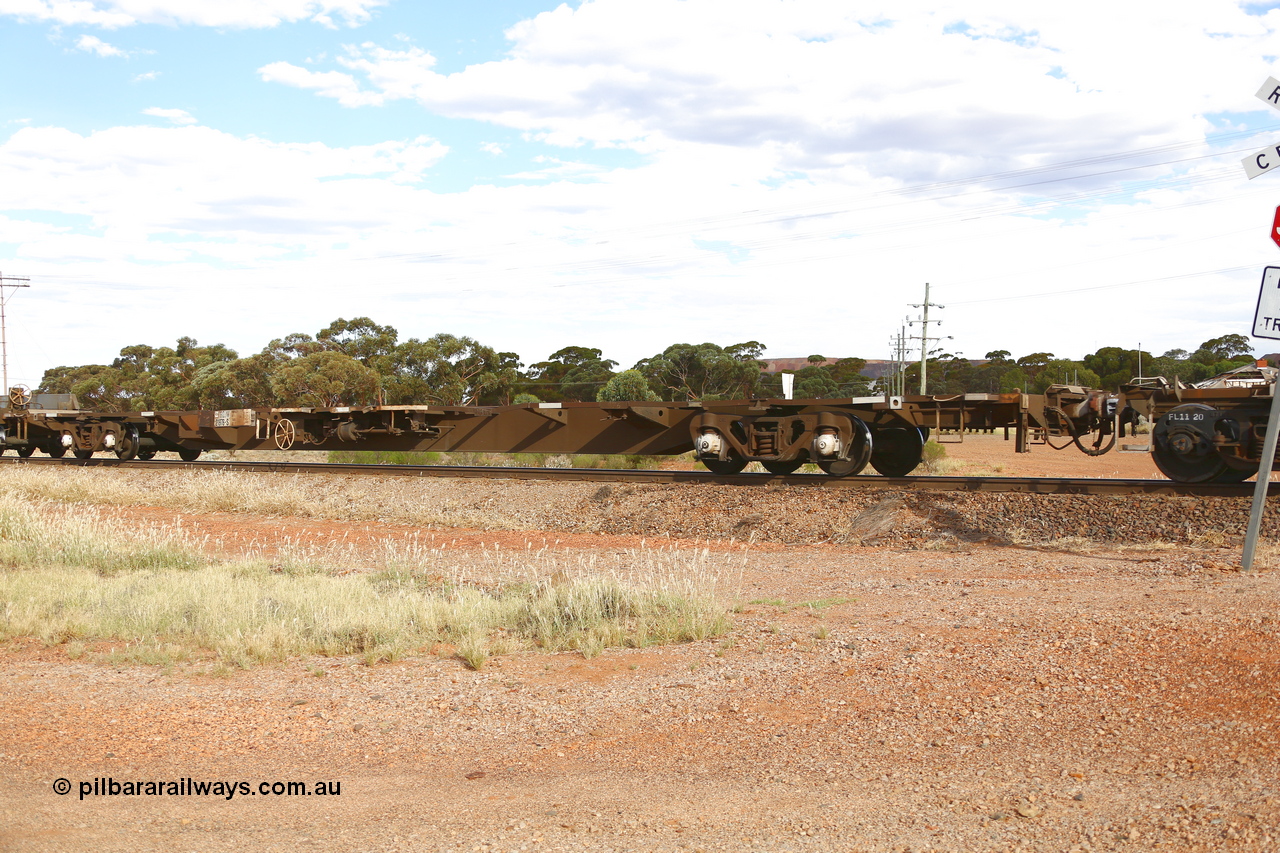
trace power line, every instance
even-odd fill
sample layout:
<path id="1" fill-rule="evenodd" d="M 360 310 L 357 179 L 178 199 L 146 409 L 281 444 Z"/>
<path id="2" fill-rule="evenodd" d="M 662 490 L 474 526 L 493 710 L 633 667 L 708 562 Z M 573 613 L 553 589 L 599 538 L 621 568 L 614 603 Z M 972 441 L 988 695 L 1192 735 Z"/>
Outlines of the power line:
<path id="1" fill-rule="evenodd" d="M 7 276 L 0 272 L 0 367 L 2 367 L 2 377 L 4 393 L 9 393 L 9 387 L 7 375 L 7 340 L 5 320 L 5 308 L 11 295 L 5 288 L 14 288 L 14 294 L 17 288 L 28 288 L 30 284 L 20 283 L 11 284 L 8 282 L 30 282 L 29 277 Z"/>
<path id="2" fill-rule="evenodd" d="M 1257 263 L 1239 266 L 1139 280 L 1038 293 L 1028 293 L 974 300 L 952 301 L 952 305 L 965 305 L 1026 299 L 1093 291 L 1179 280 L 1257 269 Z"/>
<path id="3" fill-rule="evenodd" d="M 964 187 L 976 187 L 997 181 L 1046 174 L 1087 165 L 1099 165 L 1156 153 L 1172 153 L 1280 128 L 1276 127 L 1257 130 L 1237 131 L 1196 141 L 1145 148 L 1041 166 L 877 191 L 817 208 L 811 204 L 800 206 L 789 205 L 591 232 L 592 243 L 600 246 L 622 237 L 636 238 L 684 235 L 694 230 L 715 231 L 752 224 L 761 226 L 786 224 L 914 203 L 921 199 L 905 197 Z M 1015 190 L 1069 181 L 1109 176 L 1162 166 L 1173 166 L 1233 155 L 1252 149 L 1243 148 L 1133 165 L 1122 168 L 1068 175 L 1037 181 L 930 196 L 927 200 L 940 201 L 987 193 Z M 545 244 L 545 239 L 529 238 L 478 247 L 472 252 L 399 253 L 364 256 L 354 260 L 409 260 L 444 262 L 491 256 L 495 250 L 517 250 L 524 246 Z M 1167 184 L 1167 179 L 1155 179 L 1142 186 L 1087 191 L 1037 205 L 1058 204 L 1153 188 Z M 1002 203 L 995 209 L 977 211 L 977 215 L 991 215 L 1028 209 L 1029 205 L 1023 203 Z M 1212 182 L 1234 175 L 1233 165 L 1213 173 L 1190 179 L 1191 183 Z M 1187 186 L 1189 178 L 1178 176 L 1180 186 Z M 742 247 L 748 249 L 765 247 L 747 242 Z M 598 263 L 612 265 L 620 261 L 609 259 Z M 917 227 L 924 223 L 914 223 L 908 227 Z M 582 270 L 590 271 L 589 264 Z"/>

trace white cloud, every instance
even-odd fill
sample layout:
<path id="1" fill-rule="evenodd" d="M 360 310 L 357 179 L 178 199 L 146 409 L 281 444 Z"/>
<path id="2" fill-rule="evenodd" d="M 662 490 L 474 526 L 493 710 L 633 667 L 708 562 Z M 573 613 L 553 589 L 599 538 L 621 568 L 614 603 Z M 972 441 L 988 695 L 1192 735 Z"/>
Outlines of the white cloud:
<path id="1" fill-rule="evenodd" d="M 95 331 L 98 351 L 63 360 L 80 363 L 106 358 L 132 338 L 156 340 L 158 327 L 251 349 L 286 331 L 314 331 L 338 315 L 366 314 L 415 335 L 454 330 L 536 359 L 566 343 L 608 347 L 608 355 L 628 364 L 676 340 L 763 340 L 775 356 L 810 350 L 875 357 L 926 279 L 935 282 L 934 298 L 951 306 L 941 315 L 957 349 L 976 356 L 995 346 L 1076 356 L 1124 338 L 1139 306 L 1146 347 L 1195 346 L 1245 302 L 1223 276 L 1165 284 L 1153 301 L 1146 287 L 1062 298 L 1043 326 L 1036 319 L 1049 302 L 965 306 L 970 299 L 1129 281 L 1234 266 L 1252 257 L 1233 234 L 1270 215 L 1265 195 L 1234 200 L 1216 186 L 1162 189 L 1169 197 L 1146 203 L 1116 198 L 1078 222 L 1029 216 L 1007 193 L 936 199 L 797 181 L 770 189 L 740 178 L 768 168 L 770 158 L 748 150 L 725 149 L 712 161 L 685 150 L 665 153 L 636 168 L 607 170 L 545 157 L 523 184 L 437 194 L 420 181 L 448 152 L 431 138 L 349 147 L 275 143 L 192 126 L 177 128 L 125 127 L 83 135 L 55 128 L 25 128 L 0 147 L 0 179 L 11 209 L 52 211 L 84 223 L 76 228 L 23 225 L 18 267 L 48 281 L 90 279 L 100 284 L 73 299 L 102 299 L 93 316 L 114 335 L 137 328 L 112 348 Z M 217 302 L 180 318 L 153 316 L 149 307 L 216 291 Z M 1215 292 L 1213 307 L 1187 307 L 1193 293 Z M 1089 316 L 1081 332 L 1062 319 Z M 1207 240 L 1189 248 L 1193 232 Z"/>
<path id="2" fill-rule="evenodd" d="M 1265 186 L 1244 183 L 1235 155 L 1213 159 L 1202 139 L 1221 114 L 1268 110 L 1253 94 L 1276 54 L 1280 11 L 1253 18 L 1226 0 L 1206 0 L 1185 17 L 1147 0 L 1108 6 L 1088 0 L 1064 10 L 1012 0 L 927 5 L 745 0 L 596 0 L 559 8 L 511 28 L 507 57 L 442 74 L 433 55 L 397 39 L 393 50 L 368 42 L 305 63 L 300 54 L 258 68 L 260 77 L 356 108 L 411 101 L 436 114 L 501 127 L 485 136 L 525 143 L 476 143 L 472 127 L 459 134 L 469 153 L 505 154 L 500 179 L 489 158 L 460 157 L 453 171 L 444 144 L 424 137 L 360 146 L 268 142 L 199 126 L 121 127 L 86 135 L 50 127 L 22 129 L 0 146 L 0 176 L 9 209 L 49 212 L 13 223 L 15 271 L 49 281 L 92 281 L 94 287 L 72 288 L 37 328 L 82 321 L 96 350 L 74 357 L 81 340 L 59 341 L 58 357 L 73 364 L 108 358 L 120 345 L 188 333 L 251 350 L 286 331 L 314 331 L 337 316 L 366 314 L 409 333 L 460 332 L 537 359 L 567 343 L 601 347 L 626 365 L 676 340 L 765 341 L 772 355 L 882 355 L 902 316 L 932 280 L 951 349 L 974 357 L 996 347 L 1074 356 L 1116 343 L 1190 347 L 1247 322 L 1257 285 L 1255 272 L 1214 272 L 1272 259 L 1260 233 L 1276 202 Z M 1029 186 L 1002 192 L 977 176 L 1172 144 L 1186 146 L 1148 157 L 1166 166 L 1108 174 L 1146 161 L 1124 157 L 1007 180 Z M 1059 290 L 1079 293 L 1023 302 L 980 302 Z M 157 119 L 191 120 L 186 112 L 152 110 Z M 197 297 L 199 311 L 173 312 Z M 1250 148 L 1244 137 L 1216 146 Z M 126 9 L 100 2 L 79 9 Z"/>
<path id="3" fill-rule="evenodd" d="M 341 105 L 351 107 L 384 104 L 386 97 L 377 93 L 362 91 L 359 85 L 351 75 L 339 71 L 315 72 L 284 62 L 276 62 L 259 68 L 259 73 L 265 82 L 274 82 L 294 87 L 313 90 L 319 95 L 336 99 Z"/>
<path id="4" fill-rule="evenodd" d="M 88 25 L 111 29 L 139 24 L 186 25 L 237 28 L 268 28 L 295 21 L 309 20 L 331 28 L 341 25 L 355 27 L 367 22 L 377 8 L 385 5 L 390 0 L 217 0 L 213 2 L 193 2 L 189 0 L 0 0 L 0 13 L 26 21 L 47 22 L 62 25 Z"/>
<path id="5" fill-rule="evenodd" d="M 133 82 L 148 82 L 156 80 L 160 76 L 160 72 L 154 71 L 146 72 L 135 75 L 132 79 Z"/>
<path id="6" fill-rule="evenodd" d="M 176 125 L 189 125 L 196 124 L 197 120 L 187 111 L 180 109 L 172 109 L 166 108 L 153 107 L 142 110 L 143 114 L 150 116 L 166 119 Z"/>
<path id="7" fill-rule="evenodd" d="M 83 35 L 76 41 L 76 50 L 93 53 L 101 57 L 128 57 L 126 52 L 103 41 L 93 36 Z"/>
<path id="8" fill-rule="evenodd" d="M 102 228 L 133 235 L 140 240 L 157 231 L 193 231 L 262 245 L 277 239 L 332 231 L 355 232 L 372 224 L 381 228 L 403 215 L 405 187 L 446 156 L 447 148 L 429 138 L 336 149 L 319 143 L 285 144 L 238 137 L 204 127 L 156 128 L 142 126 L 114 128 L 84 136 L 58 128 L 25 128 L 15 133 L 0 149 L 0 174 L 8 183 L 6 204 L 13 209 L 39 209 L 86 216 Z M 182 118 L 183 110 L 148 110 L 164 118 Z M 140 193 L 139 188 L 164 188 L 162 192 Z M 49 193 L 43 202 L 38 199 L 42 184 Z"/>
<path id="9" fill-rule="evenodd" d="M 511 27 L 509 57 L 441 75 L 432 55 L 418 48 L 388 49 L 366 42 L 336 60 L 345 71 L 307 74 L 284 62 L 264 67 L 263 78 L 313 90 L 351 107 L 412 98 L 434 113 L 517 128 L 553 145 L 623 146 L 650 153 L 689 145 L 770 150 L 778 169 L 813 171 L 850 168 L 914 181 L 1031 164 L 1195 136 L 1205 128 L 1199 114 L 1210 109 L 1240 109 L 1247 99 L 1222 95 L 1266 69 L 1261 56 L 1280 52 L 1274 26 L 1225 0 L 1200 3 L 1195 16 L 1168 16 L 1154 0 L 1116 5 L 1090 2 L 1060 8 L 1018 2 L 934 3 L 926 13 L 901 4 L 834 6 L 825 0 L 647 0 L 596 0 L 574 8 L 566 4 Z M 1194 53 L 1196 63 L 1172 59 Z M 1095 24 L 1105 11 L 1107 27 Z"/>
<path id="10" fill-rule="evenodd" d="M 259 68 L 259 74 L 265 82 L 275 82 L 299 88 L 313 90 L 319 95 L 336 99 L 342 106 L 353 107 L 384 104 L 388 101 L 415 97 L 417 90 L 439 76 L 431 72 L 437 60 L 427 52 L 415 47 L 401 51 L 389 50 L 367 42 L 358 47 L 348 46 L 346 53 L 337 58 L 338 63 L 348 69 L 362 73 L 375 90 L 364 89 L 352 74 L 337 71 L 315 72 L 283 61 L 275 62 Z"/>

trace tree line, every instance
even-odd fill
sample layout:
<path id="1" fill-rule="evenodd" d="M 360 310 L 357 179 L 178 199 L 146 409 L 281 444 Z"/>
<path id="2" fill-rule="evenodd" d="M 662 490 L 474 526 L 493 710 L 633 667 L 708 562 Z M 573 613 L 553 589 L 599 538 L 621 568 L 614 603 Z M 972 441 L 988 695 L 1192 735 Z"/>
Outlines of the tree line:
<path id="1" fill-rule="evenodd" d="M 1071 384 L 1114 391 L 1137 376 L 1177 378 L 1186 383 L 1198 382 L 1235 368 L 1254 363 L 1249 337 L 1238 334 L 1230 334 L 1204 341 L 1194 352 L 1176 347 L 1158 356 L 1148 351 L 1109 346 L 1076 360 L 1058 358 L 1047 352 L 1037 352 L 1015 359 L 1007 349 L 989 352 L 977 364 L 959 354 L 939 353 L 929 357 L 927 370 L 928 392 L 934 394 L 976 393 L 1006 393 L 1019 389 L 1025 392 L 1041 393 L 1052 384 Z M 908 366 L 906 387 L 909 393 L 919 385 L 919 364 Z"/>
<path id="2" fill-rule="evenodd" d="M 245 357 L 220 343 L 201 347 L 193 338 L 181 337 L 174 346 L 126 346 L 110 364 L 55 367 L 45 372 L 39 392 L 75 394 L 84 408 L 106 412 L 304 406 L 323 407 L 383 404 L 496 405 L 530 402 L 722 399 L 783 396 L 780 374 L 764 372 L 764 345 L 754 340 L 732 345 L 677 343 L 623 371 L 599 349 L 571 345 L 527 366 L 516 353 L 499 351 L 470 338 L 445 334 L 401 340 L 396 329 L 363 317 L 337 320 L 314 335 L 296 333 L 271 341 L 262 351 Z M 1050 384 L 1065 383 L 1112 389 L 1142 372 L 1196 381 L 1251 361 L 1249 340 L 1240 334 L 1208 340 L 1193 352 L 1173 349 L 1161 356 L 1109 346 L 1076 362 L 1037 352 L 1014 360 L 1006 349 L 991 352 L 976 363 L 956 353 L 933 353 L 928 365 L 929 393 L 1041 391 Z M 881 393 L 885 379 L 864 376 L 865 358 L 829 359 L 814 353 L 795 374 L 796 398 L 838 398 Z M 918 387 L 918 362 L 906 369 L 907 391 Z"/>

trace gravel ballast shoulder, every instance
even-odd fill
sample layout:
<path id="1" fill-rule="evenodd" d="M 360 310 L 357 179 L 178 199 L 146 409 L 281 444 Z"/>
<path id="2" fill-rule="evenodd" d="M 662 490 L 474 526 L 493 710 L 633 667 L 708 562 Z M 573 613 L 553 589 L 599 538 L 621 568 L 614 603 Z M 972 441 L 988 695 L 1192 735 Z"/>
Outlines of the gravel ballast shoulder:
<path id="1" fill-rule="evenodd" d="M 726 487 L 612 487 L 514 482 L 430 484 L 300 477 L 309 505 L 361 507 L 354 519 L 165 511 L 196 530 L 276 532 L 357 524 L 367 537 L 401 536 L 434 505 L 499 535 L 535 535 L 612 560 L 619 537 L 736 542 L 733 630 L 726 637 L 672 647 L 607 651 L 598 657 L 525 653 L 494 657 L 477 673 L 443 647 L 370 668 L 357 659 L 306 659 L 214 676 L 202 665 L 116 667 L 104 662 L 111 642 L 93 643 L 81 660 L 30 639 L 9 643 L 0 659 L 0 851 L 386 851 L 653 850 L 668 851 L 1275 850 L 1280 844 L 1279 574 L 1233 572 L 1237 505 L 1176 499 L 917 493 L 747 492 Z M 341 781 L 339 797 L 78 796 L 80 782 L 188 779 L 240 782 Z M 432 528 L 466 563 L 479 542 L 436 520 Z M 157 511 L 119 507 L 120 523 Z M 147 479 L 152 495 L 181 486 Z M 1077 553 L 1070 537 L 1092 540 L 1091 550 Z M 53 793 L 58 778 L 72 782 L 70 795 Z"/>

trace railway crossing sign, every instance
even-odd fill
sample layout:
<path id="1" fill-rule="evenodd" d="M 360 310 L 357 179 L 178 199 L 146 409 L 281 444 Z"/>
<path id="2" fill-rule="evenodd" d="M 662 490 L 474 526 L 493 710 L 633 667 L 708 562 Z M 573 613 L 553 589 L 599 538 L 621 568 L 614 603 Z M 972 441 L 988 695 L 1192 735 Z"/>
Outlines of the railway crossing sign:
<path id="1" fill-rule="evenodd" d="M 1242 161 L 1248 179 L 1252 179 L 1273 169 L 1280 166 L 1280 145 L 1275 145 L 1261 150 L 1247 156 Z M 1280 81 L 1273 77 L 1268 77 L 1256 94 L 1258 98 L 1266 102 L 1276 109 L 1280 109 Z"/>
<path id="2" fill-rule="evenodd" d="M 1252 337 L 1280 340 L 1280 267 L 1268 266 L 1264 270 L 1255 316 Z"/>
<path id="3" fill-rule="evenodd" d="M 1275 145 L 1263 149 L 1247 156 L 1241 161 L 1250 180 L 1268 172 L 1280 165 L 1280 145 Z"/>
<path id="4" fill-rule="evenodd" d="M 1268 103 L 1280 110 L 1280 81 L 1270 75 L 1255 94 L 1256 97 Z"/>

